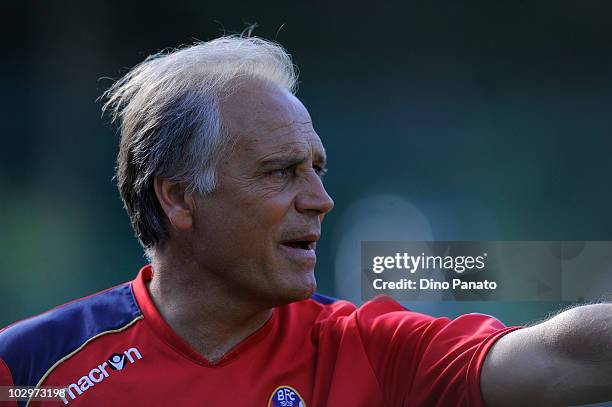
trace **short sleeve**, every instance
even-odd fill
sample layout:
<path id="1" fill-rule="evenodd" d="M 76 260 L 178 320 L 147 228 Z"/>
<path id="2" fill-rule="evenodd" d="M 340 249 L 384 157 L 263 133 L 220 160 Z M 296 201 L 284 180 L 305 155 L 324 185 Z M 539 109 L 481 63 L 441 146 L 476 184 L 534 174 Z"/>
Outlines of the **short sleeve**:
<path id="1" fill-rule="evenodd" d="M 488 351 L 497 339 L 519 327 L 507 328 L 495 318 L 481 314 L 465 314 L 453 320 L 446 318 L 437 318 L 406 310 L 394 301 L 385 299 L 366 303 L 357 312 L 357 322 L 364 346 L 365 351 L 389 406 L 483 406 L 480 390 L 480 371 Z"/>

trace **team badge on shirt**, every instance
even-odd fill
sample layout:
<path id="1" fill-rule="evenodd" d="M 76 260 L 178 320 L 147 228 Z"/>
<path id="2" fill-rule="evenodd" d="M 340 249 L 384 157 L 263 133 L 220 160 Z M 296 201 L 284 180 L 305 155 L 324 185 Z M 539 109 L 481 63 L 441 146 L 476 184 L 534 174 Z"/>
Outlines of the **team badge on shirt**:
<path id="1" fill-rule="evenodd" d="M 269 399 L 268 407 L 306 407 L 306 405 L 302 398 L 296 390 L 290 386 L 279 386 L 274 390 Z"/>

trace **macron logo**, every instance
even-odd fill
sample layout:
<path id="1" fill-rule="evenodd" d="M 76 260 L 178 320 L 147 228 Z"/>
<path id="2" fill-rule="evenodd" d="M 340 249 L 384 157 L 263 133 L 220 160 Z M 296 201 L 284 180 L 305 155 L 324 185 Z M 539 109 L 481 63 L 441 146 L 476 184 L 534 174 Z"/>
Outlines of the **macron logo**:
<path id="1" fill-rule="evenodd" d="M 65 395 L 61 397 L 64 404 L 68 404 L 96 384 L 101 382 L 115 372 L 119 372 L 129 365 L 135 363 L 143 357 L 136 347 L 132 347 L 122 353 L 113 353 L 107 360 L 90 370 L 89 373 L 83 376 L 75 383 L 70 384 L 66 389 Z"/>
<path id="2" fill-rule="evenodd" d="M 112 355 L 111 356 L 107 361 L 111 369 L 116 370 L 122 370 L 125 365 L 126 358 L 126 354 L 118 354 L 116 353 Z M 136 348 L 131 348 L 134 349 Z"/>

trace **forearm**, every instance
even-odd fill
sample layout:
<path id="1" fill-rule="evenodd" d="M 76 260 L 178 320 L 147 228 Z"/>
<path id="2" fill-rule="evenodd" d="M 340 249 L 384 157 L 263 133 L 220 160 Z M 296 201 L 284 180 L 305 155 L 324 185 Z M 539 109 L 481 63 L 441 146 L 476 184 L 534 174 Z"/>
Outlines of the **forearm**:
<path id="1" fill-rule="evenodd" d="M 550 379 L 547 387 L 550 394 L 555 402 L 567 405 L 612 400 L 612 304 L 595 304 L 573 308 L 561 313 L 547 321 L 535 327 L 544 347 L 544 352 L 551 355 L 549 359 L 558 362 L 553 368 L 554 375 Z"/>
<path id="2" fill-rule="evenodd" d="M 481 375 L 481 390 L 487 406 L 514 406 L 518 405 L 557 406 L 577 405 L 612 400 L 612 304 L 598 304 L 573 308 L 537 325 L 512 332 L 500 339 L 488 353 Z"/>

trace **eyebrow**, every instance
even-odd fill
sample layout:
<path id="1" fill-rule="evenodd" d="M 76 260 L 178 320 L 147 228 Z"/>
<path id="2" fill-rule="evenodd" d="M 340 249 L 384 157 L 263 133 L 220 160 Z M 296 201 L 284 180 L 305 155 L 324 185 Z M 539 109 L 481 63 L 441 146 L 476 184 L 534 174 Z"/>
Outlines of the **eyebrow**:
<path id="1" fill-rule="evenodd" d="M 269 168 L 273 168 L 280 167 L 285 168 L 300 164 L 308 159 L 308 155 L 302 152 L 292 152 L 288 153 L 271 154 L 265 157 L 258 163 L 260 167 Z M 325 168 L 327 161 L 325 151 L 317 150 L 315 152 L 313 162 Z"/>

